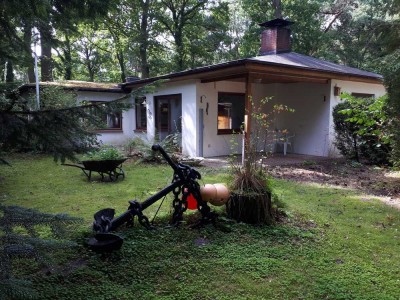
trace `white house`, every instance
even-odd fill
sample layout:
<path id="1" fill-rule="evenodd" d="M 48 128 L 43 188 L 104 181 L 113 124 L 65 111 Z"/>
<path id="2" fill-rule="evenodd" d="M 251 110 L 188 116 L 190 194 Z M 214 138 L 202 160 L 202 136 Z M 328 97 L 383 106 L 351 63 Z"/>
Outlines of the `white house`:
<path id="1" fill-rule="evenodd" d="M 59 87 L 64 90 L 72 92 L 76 94 L 77 100 L 80 103 L 84 101 L 89 102 L 95 102 L 99 103 L 103 102 L 107 102 L 122 98 L 127 96 L 126 92 L 123 92 L 118 84 L 106 83 L 100 83 L 80 81 L 61 81 L 59 82 L 40 82 L 40 87 Z M 115 145 L 124 144 L 128 139 L 133 137 L 132 133 L 139 127 L 131 120 L 135 120 L 135 109 L 133 109 L 120 113 L 110 114 L 104 115 L 104 128 L 100 128 L 96 131 L 99 135 L 99 140 L 105 144 L 113 144 Z M 21 95 L 32 95 L 35 91 L 35 84 L 31 83 L 22 85 L 18 90 Z M 132 102 L 131 98 L 126 100 Z"/>
<path id="2" fill-rule="evenodd" d="M 272 97 L 273 102 L 286 105 L 294 109 L 294 113 L 278 115 L 273 121 L 273 128 L 279 130 L 285 129 L 294 135 L 291 149 L 294 153 L 321 156 L 337 155 L 333 145 L 334 135 L 332 112 L 334 106 L 340 102 L 340 92 L 345 92 L 364 97 L 378 97 L 386 94 L 381 75 L 332 63 L 296 53 L 291 51 L 290 31 L 287 27 L 292 22 L 276 19 L 259 25 L 265 27 L 261 37 L 260 56 L 242 59 L 141 80 L 121 84 L 121 88 L 126 92 L 154 81 L 161 79 L 165 80 L 157 92 L 146 95 L 147 133 L 149 139 L 153 138 L 157 132 L 162 137 L 174 131 L 177 125 L 182 134 L 182 150 L 185 155 L 208 157 L 226 155 L 231 152 L 232 131 L 237 131 L 245 120 L 246 109 L 249 105 L 249 96 L 255 101 L 265 97 Z M 236 138 L 241 141 L 242 135 L 238 134 Z M 251 130 L 251 123 L 247 127 Z"/>
<path id="3" fill-rule="evenodd" d="M 77 91 L 79 100 L 94 101 L 110 101 L 125 95 L 138 88 L 161 79 L 164 81 L 156 92 L 145 95 L 145 99 L 131 99 L 135 107 L 119 116 L 107 116 L 108 128 L 101 129 L 99 138 L 103 143 L 122 144 L 128 139 L 140 135 L 152 140 L 158 133 L 161 138 L 178 130 L 182 135 L 182 151 L 184 155 L 210 157 L 231 154 L 233 131 L 239 131 L 241 124 L 246 121 L 248 130 L 247 139 L 251 131 L 251 122 L 245 116 L 250 106 L 250 97 L 256 102 L 265 97 L 272 97 L 272 102 L 286 105 L 294 109 L 294 113 L 277 115 L 274 119 L 272 125 L 275 130 L 287 129 L 293 136 L 291 151 L 300 154 L 320 156 L 332 156 L 337 154 L 333 145 L 334 135 L 332 112 L 334 106 L 340 102 L 340 93 L 345 92 L 359 96 L 378 97 L 385 94 L 382 75 L 340 65 L 292 52 L 289 26 L 291 22 L 279 18 L 259 25 L 266 27 L 261 36 L 260 56 L 232 61 L 146 79 L 132 78 L 127 82 L 119 85 L 108 84 L 71 82 L 63 86 Z M 233 136 L 239 143 L 244 138 L 240 133 Z M 241 151 L 240 147 L 234 151 Z"/>

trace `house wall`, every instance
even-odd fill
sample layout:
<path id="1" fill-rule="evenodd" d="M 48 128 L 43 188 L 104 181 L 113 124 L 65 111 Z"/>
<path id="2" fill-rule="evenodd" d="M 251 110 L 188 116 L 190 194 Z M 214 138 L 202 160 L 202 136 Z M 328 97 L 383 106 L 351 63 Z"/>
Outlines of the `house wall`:
<path id="1" fill-rule="evenodd" d="M 327 156 L 329 149 L 329 115 L 330 111 L 329 102 L 329 84 L 304 83 L 297 83 L 293 84 L 280 84 L 277 98 L 276 99 L 294 110 L 294 112 L 282 114 L 282 117 L 278 117 L 277 129 L 287 128 L 289 131 L 289 135 L 295 135 L 292 139 L 292 147 L 291 151 L 295 153 L 319 156 Z"/>
<path id="2" fill-rule="evenodd" d="M 133 108 L 129 110 L 122 113 L 122 130 L 115 130 L 103 131 L 99 132 L 98 140 L 104 144 L 118 145 L 122 145 L 126 143 L 129 139 L 134 137 L 134 131 L 136 126 L 135 113 L 135 109 Z M 127 95 L 122 93 L 93 92 L 87 91 L 78 91 L 78 95 L 77 98 L 78 102 L 85 101 L 96 101 L 109 102 Z M 130 99 L 126 101 L 134 101 Z"/>
<path id="3" fill-rule="evenodd" d="M 196 145 L 195 141 L 197 140 L 196 119 L 197 114 L 196 109 L 196 86 L 195 81 L 191 80 L 177 83 L 167 83 L 163 85 L 154 93 L 146 95 L 147 111 L 147 137 L 150 141 L 154 140 L 156 132 L 155 128 L 156 124 L 155 115 L 155 104 L 154 97 L 159 96 L 175 94 L 181 94 L 182 98 L 182 154 L 190 156 L 196 156 Z"/>
<path id="4" fill-rule="evenodd" d="M 329 121 L 329 114 L 330 110 L 329 101 L 329 89 L 330 85 L 326 84 L 298 83 L 293 84 L 252 84 L 252 93 L 253 99 L 256 103 L 261 99 L 267 97 L 271 97 L 268 107 L 272 107 L 273 104 L 284 104 L 296 111 L 293 113 L 281 113 L 274 116 L 270 126 L 270 130 L 276 130 L 289 129 L 289 135 L 296 135 L 291 141 L 293 146 L 287 150 L 295 153 L 320 156 L 326 156 L 328 153 Z M 198 108 L 204 109 L 204 136 L 203 155 L 207 157 L 227 155 L 232 152 L 241 153 L 242 141 L 242 135 L 217 135 L 217 110 L 218 92 L 232 92 L 245 93 L 245 83 L 233 82 L 217 82 L 204 84 L 198 83 L 197 93 Z M 266 150 L 263 140 L 258 147 L 261 150 Z M 272 140 L 268 143 L 272 143 L 273 137 L 265 137 Z M 208 103 L 208 115 L 206 112 Z M 202 97 L 203 103 L 199 102 Z"/>
<path id="5" fill-rule="evenodd" d="M 341 93 L 359 93 L 374 94 L 376 98 L 377 98 L 386 94 L 386 90 L 383 84 L 376 84 L 356 82 L 336 80 L 331 80 L 330 85 L 330 90 L 329 94 L 330 98 L 330 103 L 329 126 L 329 150 L 330 148 L 329 156 L 340 156 L 339 152 L 334 145 L 335 135 L 333 119 L 332 113 L 335 106 L 342 101 L 340 96 L 334 96 L 334 87 L 336 86 L 341 88 Z"/>
<path id="6" fill-rule="evenodd" d="M 290 135 L 295 135 L 292 139 L 292 148 L 287 149 L 293 153 L 321 156 L 332 156 L 335 152 L 332 139 L 334 135 L 333 129 L 332 108 L 340 101 L 338 97 L 333 96 L 333 86 L 337 85 L 342 87 L 342 91 L 365 93 L 372 93 L 378 96 L 383 95 L 385 91 L 384 86 L 361 83 L 331 80 L 328 84 L 304 83 L 282 84 L 252 84 L 252 92 L 254 101 L 267 97 L 272 97 L 270 104 L 283 104 L 295 110 L 293 113 L 282 113 L 272 116 L 271 129 L 276 130 L 288 129 Z M 241 153 L 243 138 L 241 134 L 233 135 L 229 134 L 223 135 L 217 135 L 218 92 L 245 93 L 245 83 L 227 81 L 202 83 L 196 79 L 184 82 L 164 84 L 156 93 L 146 95 L 148 112 L 148 139 L 154 139 L 155 133 L 155 105 L 154 97 L 172 94 L 182 94 L 182 148 L 183 154 L 193 157 L 201 154 L 205 157 L 228 155 L 233 152 Z M 204 129 L 200 128 L 200 109 L 203 109 L 203 119 Z M 201 134 L 203 134 L 203 148 L 200 149 Z"/>

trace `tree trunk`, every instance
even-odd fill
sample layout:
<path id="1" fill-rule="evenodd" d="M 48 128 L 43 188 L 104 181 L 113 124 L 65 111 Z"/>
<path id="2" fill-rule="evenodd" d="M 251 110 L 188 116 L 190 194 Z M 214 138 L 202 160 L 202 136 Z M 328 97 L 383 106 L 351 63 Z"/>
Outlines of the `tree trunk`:
<path id="1" fill-rule="evenodd" d="M 26 50 L 26 54 L 27 74 L 29 83 L 32 83 L 36 81 L 35 74 L 34 57 L 33 59 L 31 51 L 32 35 L 32 26 L 28 25 L 25 25 L 23 29 L 23 39 Z"/>
<path id="2" fill-rule="evenodd" d="M 174 35 L 174 39 L 176 47 L 176 53 L 175 57 L 176 71 L 183 71 L 184 67 L 184 48 L 182 36 L 182 32 L 181 28 L 178 28 L 176 34 Z"/>
<path id="3" fill-rule="evenodd" d="M 39 27 L 39 30 L 41 38 L 41 78 L 42 81 L 53 81 L 52 72 L 53 67 L 52 60 L 52 51 L 51 53 L 52 45 L 52 31 L 51 33 L 52 28 L 48 25 L 46 23 L 46 25 Z"/>
<path id="4" fill-rule="evenodd" d="M 11 60 L 9 60 L 7 61 L 6 74 L 6 82 L 12 82 L 14 81 L 13 64 Z"/>
<path id="5" fill-rule="evenodd" d="M 281 0 L 272 0 L 272 4 L 274 11 L 274 17 L 277 18 L 282 18 L 282 5 Z"/>
<path id="6" fill-rule="evenodd" d="M 89 71 L 89 82 L 94 82 L 94 77 L 95 75 L 93 71 Z"/>
<path id="7" fill-rule="evenodd" d="M 121 82 L 125 82 L 126 80 L 126 75 L 124 59 L 123 53 L 122 49 L 118 49 L 117 52 L 117 59 L 119 63 L 120 67 Z"/>
<path id="8" fill-rule="evenodd" d="M 140 58 L 140 64 L 142 76 L 142 80 L 144 78 L 149 78 L 150 76 L 150 70 L 147 58 L 147 46 L 143 45 L 141 45 L 139 50 Z"/>
<path id="9" fill-rule="evenodd" d="M 146 78 L 150 77 L 150 74 L 148 60 L 148 56 L 147 52 L 148 48 L 148 41 L 149 37 L 148 36 L 148 24 L 149 14 L 150 0 L 145 0 L 142 2 L 141 0 L 142 10 L 142 14 L 140 28 L 140 42 L 139 53 L 142 78 Z"/>
<path id="10" fill-rule="evenodd" d="M 65 43 L 64 56 L 64 65 L 65 69 L 64 78 L 66 80 L 71 80 L 72 78 L 72 60 L 71 49 L 71 45 L 68 34 L 65 34 L 66 39 Z"/>
<path id="11" fill-rule="evenodd" d="M 95 73 L 90 63 L 91 62 L 88 62 L 87 67 L 89 75 L 89 82 L 94 82 L 94 79 Z"/>
<path id="12" fill-rule="evenodd" d="M 252 224 L 268 224 L 268 225 L 273 223 L 272 210 L 271 197 L 271 193 L 267 192 L 263 194 L 248 194 L 250 195 L 232 193 L 230 198 L 226 205 L 226 209 L 228 217 L 237 221 Z"/>

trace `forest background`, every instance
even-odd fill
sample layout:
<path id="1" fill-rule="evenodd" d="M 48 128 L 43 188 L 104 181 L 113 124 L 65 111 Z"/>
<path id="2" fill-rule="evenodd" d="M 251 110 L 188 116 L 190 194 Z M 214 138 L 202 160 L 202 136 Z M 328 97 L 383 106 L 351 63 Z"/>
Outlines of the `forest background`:
<path id="1" fill-rule="evenodd" d="M 127 76 L 151 77 L 163 74 L 257 55 L 259 48 L 260 23 L 278 17 L 288 18 L 296 23 L 292 27 L 293 51 L 338 63 L 383 74 L 386 68 L 394 67 L 389 57 L 397 52 L 400 41 L 399 30 L 399 18 L 400 2 L 396 0 L 241 0 L 86 0 L 58 0 L 22 1 L 2 0 L 0 4 L 0 80 L 10 82 L 15 81 L 34 82 L 34 54 L 39 58 L 41 81 L 64 80 L 78 80 L 108 82 L 124 82 Z M 389 60 L 389 66 L 384 63 Z"/>

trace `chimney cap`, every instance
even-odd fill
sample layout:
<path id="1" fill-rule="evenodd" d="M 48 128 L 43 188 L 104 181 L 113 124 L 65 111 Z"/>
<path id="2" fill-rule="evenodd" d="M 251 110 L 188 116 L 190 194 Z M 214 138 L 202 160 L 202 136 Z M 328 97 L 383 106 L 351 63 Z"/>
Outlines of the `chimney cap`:
<path id="1" fill-rule="evenodd" d="M 265 23 L 259 23 L 259 26 L 268 28 L 285 27 L 294 24 L 294 22 L 287 20 L 282 19 L 280 18 L 276 18 L 276 19 L 264 22 Z"/>

